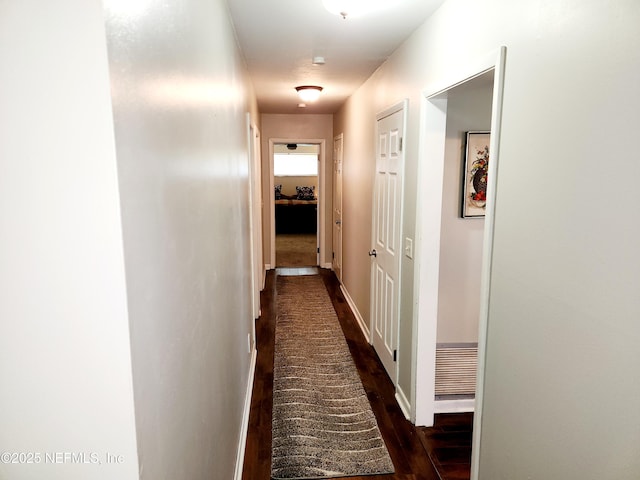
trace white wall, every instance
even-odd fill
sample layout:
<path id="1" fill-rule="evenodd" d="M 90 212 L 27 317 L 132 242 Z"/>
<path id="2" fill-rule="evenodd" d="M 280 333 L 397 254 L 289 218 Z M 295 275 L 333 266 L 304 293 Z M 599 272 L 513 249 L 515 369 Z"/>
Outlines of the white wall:
<path id="1" fill-rule="evenodd" d="M 634 141 L 640 103 L 635 87 L 640 81 L 640 37 L 637 33 L 640 5 L 637 1 L 567 0 L 561 2 L 492 0 L 448 0 L 368 81 L 337 114 L 334 130 L 345 135 L 345 189 L 367 194 L 373 178 L 367 165 L 373 154 L 374 113 L 406 96 L 411 100 L 407 133 L 404 236 L 414 236 L 416 174 L 418 159 L 419 103 L 423 88 L 442 85 L 503 44 L 507 50 L 500 166 L 498 175 L 495 228 L 482 437 L 480 445 L 480 478 L 635 479 L 640 475 L 640 412 L 632 407 L 640 402 L 640 383 L 636 382 L 640 357 L 640 307 L 639 286 L 640 254 L 636 240 L 640 234 L 635 195 L 640 166 Z M 399 364 L 400 388 L 412 391 L 413 263 L 404 258 Z M 345 251 L 344 278 L 352 284 L 346 285 L 360 307 L 368 304 L 368 259 L 358 254 L 368 248 L 369 235 L 363 234 L 344 245 L 354 253 L 349 262 Z M 351 215 L 353 230 L 369 228 L 370 207 L 357 203 L 359 217 Z M 345 232 L 348 212 L 345 204 Z"/>
<path id="2" fill-rule="evenodd" d="M 107 32 L 122 213 L 139 458 L 143 479 L 233 479 L 251 358 L 247 339 L 253 329 L 248 207 L 248 137 L 246 111 L 251 111 L 257 124 L 256 107 L 223 0 L 208 1 L 182 0 L 170 2 L 147 2 L 147 10 L 135 11 L 136 3 L 106 1 Z"/>
<path id="3" fill-rule="evenodd" d="M 366 325 L 370 325 L 370 268 L 371 262 L 367 252 L 372 248 L 371 239 L 373 196 L 373 187 L 375 176 L 375 147 L 374 132 L 376 113 L 394 104 L 393 100 L 377 109 L 371 99 L 374 95 L 367 83 L 346 102 L 344 107 L 334 116 L 334 129 L 335 135 L 343 134 L 342 207 L 342 283 Z"/>
<path id="4" fill-rule="evenodd" d="M 476 343 L 478 339 L 478 324 L 480 309 L 480 287 L 484 225 L 484 218 L 461 218 L 461 182 L 465 152 L 465 132 L 472 130 L 490 130 L 493 76 L 487 73 L 485 76 L 466 83 L 453 89 L 448 93 L 441 229 L 439 276 L 437 343 Z"/>
<path id="5" fill-rule="evenodd" d="M 233 478 L 252 357 L 246 343 L 252 327 L 248 231 L 247 110 L 257 123 L 257 107 L 236 45 L 224 2 L 175 2 L 169 7 L 120 2 L 109 4 L 106 33 L 102 3 L 64 0 L 51 5 L 30 1 L 3 2 L 0 18 L 0 158 L 0 218 L 2 233 L 0 281 L 0 373 L 4 394 L 0 403 L 0 451 L 41 453 L 37 466 L 0 463 L 0 478 L 37 479 Z M 118 460 L 108 464 L 107 453 Z"/>
<path id="6" fill-rule="evenodd" d="M 333 115 L 323 114 L 261 114 L 262 136 L 263 186 L 264 203 L 263 216 L 264 235 L 263 237 L 265 262 L 269 262 L 271 249 L 271 223 L 269 206 L 275 197 L 269 186 L 269 139 L 294 140 L 325 139 L 325 150 L 319 154 L 325 156 L 325 171 L 323 172 L 325 185 L 325 191 L 321 193 L 328 200 L 325 223 L 325 237 L 323 243 L 323 258 L 330 262 L 332 247 L 331 213 L 332 183 L 333 120 Z"/>
<path id="7" fill-rule="evenodd" d="M 40 453 L 39 464 L 9 464 L 0 461 L 0 478 L 15 480 L 86 480 L 138 479 L 138 469 L 122 241 L 102 6 L 99 2 L 76 0 L 49 2 L 23 0 L 2 2 L 0 9 L 0 345 L 0 452 Z M 122 463 L 106 463 L 106 454 L 121 456 Z"/>

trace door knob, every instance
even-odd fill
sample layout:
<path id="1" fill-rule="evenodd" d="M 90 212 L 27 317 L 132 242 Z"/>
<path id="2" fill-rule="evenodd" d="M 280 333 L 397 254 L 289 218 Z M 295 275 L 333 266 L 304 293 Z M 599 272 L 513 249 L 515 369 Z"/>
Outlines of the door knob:
<path id="1" fill-rule="evenodd" d="M 341 220 L 336 220 L 335 223 L 337 225 L 341 225 Z"/>
<path id="2" fill-rule="evenodd" d="M 375 249 L 372 250 L 368 252 L 369 256 L 377 257 L 377 253 Z"/>

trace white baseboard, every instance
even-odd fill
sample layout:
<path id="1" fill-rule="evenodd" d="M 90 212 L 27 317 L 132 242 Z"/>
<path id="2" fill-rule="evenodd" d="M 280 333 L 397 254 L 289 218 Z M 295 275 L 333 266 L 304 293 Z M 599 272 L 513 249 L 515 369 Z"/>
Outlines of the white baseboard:
<path id="1" fill-rule="evenodd" d="M 395 397 L 404 415 L 407 420 L 411 421 L 411 407 L 410 403 L 400 385 L 396 385 L 396 392 Z"/>
<path id="2" fill-rule="evenodd" d="M 244 460 L 249 422 L 249 417 L 251 405 L 257 356 L 257 351 L 254 345 L 251 356 L 249 373 L 243 411 L 241 431 L 237 453 L 234 480 L 241 480 L 243 472 Z"/>
<path id="3" fill-rule="evenodd" d="M 468 399 L 459 399 L 436 400 L 435 402 L 434 413 L 455 413 L 474 412 L 475 408 L 475 398 L 470 398 Z"/>
<path id="4" fill-rule="evenodd" d="M 332 269 L 332 263 L 325 263 L 321 265 L 321 268 L 330 269 Z"/>
<path id="5" fill-rule="evenodd" d="M 272 269 L 272 268 L 270 264 L 265 264 L 265 271 L 273 270 Z M 266 273 L 265 274 L 266 276 Z"/>
<path id="6" fill-rule="evenodd" d="M 343 284 L 341 284 L 340 288 L 348 304 L 366 339 L 368 343 L 371 343 L 370 332 L 365 323 L 353 300 L 352 299 Z"/>

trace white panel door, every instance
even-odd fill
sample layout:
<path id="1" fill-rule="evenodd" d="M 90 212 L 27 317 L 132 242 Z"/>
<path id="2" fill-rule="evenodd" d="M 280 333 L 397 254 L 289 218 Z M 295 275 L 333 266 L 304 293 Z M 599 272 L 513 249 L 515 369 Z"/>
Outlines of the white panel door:
<path id="1" fill-rule="evenodd" d="M 260 292 L 264 287 L 264 264 L 262 256 L 262 200 L 261 177 L 260 152 L 260 136 L 259 131 L 255 125 L 250 124 L 249 129 L 249 198 L 250 232 L 252 247 L 251 256 L 252 266 L 253 314 L 255 320 L 260 316 Z"/>
<path id="2" fill-rule="evenodd" d="M 395 385 L 397 374 L 396 363 L 396 353 L 398 341 L 398 332 L 401 247 L 400 249 L 403 156 L 402 151 L 402 140 L 404 124 L 404 111 L 400 109 L 377 120 L 376 172 L 374 190 L 374 205 L 372 223 L 372 250 L 369 252 L 372 260 L 371 325 L 371 334 L 372 344 Z"/>
<path id="3" fill-rule="evenodd" d="M 333 163 L 334 167 L 333 176 L 333 185 L 334 189 L 333 202 L 333 250 L 332 267 L 338 279 L 342 282 L 342 176 L 343 154 L 343 137 L 341 133 L 340 135 L 334 138 L 333 157 Z"/>

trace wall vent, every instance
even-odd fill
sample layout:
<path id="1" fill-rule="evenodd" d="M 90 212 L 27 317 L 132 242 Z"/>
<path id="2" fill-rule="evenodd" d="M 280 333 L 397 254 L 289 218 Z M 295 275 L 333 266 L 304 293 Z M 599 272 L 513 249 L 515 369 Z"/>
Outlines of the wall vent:
<path id="1" fill-rule="evenodd" d="M 477 357 L 477 343 L 460 343 L 458 344 L 437 344 L 436 349 L 436 371 L 435 394 L 437 398 L 456 396 L 474 396 L 476 387 Z"/>

